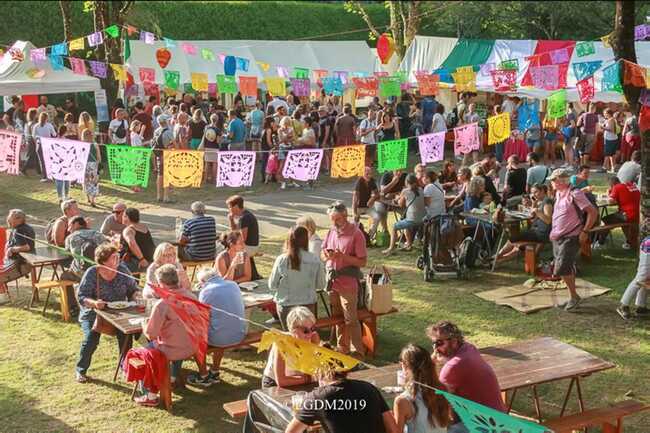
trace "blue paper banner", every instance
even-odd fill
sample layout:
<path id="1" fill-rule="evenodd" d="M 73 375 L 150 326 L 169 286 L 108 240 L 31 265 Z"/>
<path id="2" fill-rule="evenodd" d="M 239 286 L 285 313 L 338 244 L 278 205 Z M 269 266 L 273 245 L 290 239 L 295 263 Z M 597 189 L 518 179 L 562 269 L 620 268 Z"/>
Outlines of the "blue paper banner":
<path id="1" fill-rule="evenodd" d="M 339 77 L 324 77 L 322 80 L 323 88 L 326 94 L 330 94 L 338 96 L 342 96 L 344 92 L 344 85 Z"/>
<path id="2" fill-rule="evenodd" d="M 522 132 L 534 125 L 540 126 L 539 113 L 539 101 L 531 102 L 533 103 L 527 101 L 522 103 L 518 109 L 518 129 Z"/>
<path id="3" fill-rule="evenodd" d="M 572 64 L 572 65 L 577 81 L 580 81 L 594 74 L 596 70 L 598 70 L 602 64 L 602 61 L 592 61 L 590 62 L 577 62 Z"/>

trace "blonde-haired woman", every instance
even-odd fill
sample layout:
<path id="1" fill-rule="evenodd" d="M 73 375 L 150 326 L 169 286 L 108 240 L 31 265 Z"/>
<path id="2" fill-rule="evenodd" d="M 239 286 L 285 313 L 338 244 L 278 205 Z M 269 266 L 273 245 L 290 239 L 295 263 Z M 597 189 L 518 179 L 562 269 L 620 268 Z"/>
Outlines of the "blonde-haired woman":
<path id="1" fill-rule="evenodd" d="M 153 261 L 147 269 L 145 286 L 143 292 L 143 297 L 146 299 L 152 299 L 156 297 L 151 287 L 159 284 L 156 274 L 157 269 L 166 264 L 171 264 L 175 266 L 179 277 L 179 289 L 190 290 L 191 286 L 188 276 L 182 265 L 178 260 L 177 249 L 175 246 L 167 242 L 163 242 L 156 247 L 153 256 Z"/>
<path id="2" fill-rule="evenodd" d="M 89 129 L 84 129 L 82 133 L 81 140 L 85 142 L 92 143 L 89 150 L 83 187 L 84 193 L 86 194 L 88 202 L 92 207 L 96 207 L 95 200 L 99 193 L 99 187 L 98 189 L 99 179 L 98 168 L 101 161 L 101 154 L 99 146 L 97 143 L 93 143 L 93 130 Z"/>
<path id="3" fill-rule="evenodd" d="M 65 132 L 64 138 L 74 140 L 78 140 L 80 136 L 78 133 L 78 125 L 74 121 L 74 117 L 72 113 L 66 113 L 64 117 L 64 125 L 66 129 L 66 134 Z"/>
<path id="4" fill-rule="evenodd" d="M 281 119 L 277 133 L 279 146 L 278 158 L 279 162 L 278 174 L 282 177 L 282 173 L 285 160 L 287 156 L 287 152 L 294 147 L 295 139 L 295 134 L 292 119 L 288 116 L 286 116 Z M 283 177 L 281 184 L 281 189 L 286 189 L 287 183 Z M 298 187 L 299 185 L 292 181 L 292 186 Z"/>
<path id="5" fill-rule="evenodd" d="M 296 225 L 301 226 L 307 229 L 309 236 L 308 251 L 313 254 L 319 257 L 321 252 L 322 246 L 322 240 L 316 232 L 317 227 L 315 222 L 311 216 L 301 216 L 296 221 Z"/>
<path id="6" fill-rule="evenodd" d="M 95 123 L 89 113 L 83 110 L 80 114 L 77 127 L 78 133 L 80 138 L 85 141 L 83 138 L 85 129 L 91 131 L 91 140 L 94 139 Z"/>

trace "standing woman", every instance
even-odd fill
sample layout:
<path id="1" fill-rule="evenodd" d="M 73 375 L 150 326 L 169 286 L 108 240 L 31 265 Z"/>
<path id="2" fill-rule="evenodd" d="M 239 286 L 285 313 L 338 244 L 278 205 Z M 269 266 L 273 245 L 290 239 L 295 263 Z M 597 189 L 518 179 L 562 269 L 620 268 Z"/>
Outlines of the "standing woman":
<path id="1" fill-rule="evenodd" d="M 91 143 L 88 156 L 88 161 L 86 167 L 84 182 L 83 186 L 84 192 L 91 207 L 97 207 L 95 201 L 99 191 L 98 187 L 99 181 L 98 168 L 101 161 L 101 154 L 99 146 L 97 143 L 93 143 L 93 131 L 89 129 L 84 129 L 82 135 L 82 141 Z"/>
<path id="2" fill-rule="evenodd" d="M 64 138 L 72 140 L 79 140 L 80 137 L 78 129 L 78 125 L 74 121 L 73 113 L 67 112 L 64 117 L 64 125 L 66 129 L 66 134 L 65 132 Z"/>
<path id="3" fill-rule="evenodd" d="M 264 118 L 263 129 L 261 137 L 261 142 L 260 147 L 262 152 L 261 155 L 261 167 L 262 179 L 265 179 L 266 175 L 266 168 L 270 153 L 271 150 L 274 146 L 275 128 L 275 124 L 273 116 L 268 116 Z"/>
<path id="4" fill-rule="evenodd" d="M 151 234 L 147 226 L 140 222 L 140 212 L 134 208 L 127 208 L 124 212 L 122 218 L 122 222 L 126 227 L 123 229 L 120 241 L 121 247 L 121 258 L 132 273 L 144 271 L 153 260 L 153 255 L 155 247 Z"/>
<path id="5" fill-rule="evenodd" d="M 616 121 L 613 115 L 612 109 L 608 108 L 604 111 L 604 120 L 601 126 L 604 131 L 604 157 L 603 170 L 612 173 L 614 172 L 615 164 L 614 157 L 618 149 L 618 138 L 616 126 Z"/>
<path id="6" fill-rule="evenodd" d="M 558 135 L 558 119 L 551 119 L 547 112 L 543 122 L 543 128 L 545 132 L 544 137 L 544 164 L 553 168 L 556 164 L 556 146 Z"/>
<path id="7" fill-rule="evenodd" d="M 316 316 L 317 302 L 317 291 L 325 288 L 325 280 L 322 263 L 319 257 L 308 251 L 309 235 L 307 229 L 301 226 L 296 226 L 290 229 L 289 235 L 285 243 L 284 253 L 277 257 L 269 278 L 268 284 L 270 291 L 274 293 L 274 299 L 283 330 L 288 331 L 287 324 L 287 317 L 292 308 L 299 306 L 308 307 Z"/>
<path id="8" fill-rule="evenodd" d="M 198 148 L 202 140 L 207 123 L 205 120 L 202 110 L 197 108 L 195 110 L 189 123 L 190 135 L 190 140 L 189 145 L 190 149 L 195 150 Z"/>
<path id="9" fill-rule="evenodd" d="M 320 258 L 322 246 L 322 240 L 318 235 L 316 231 L 317 227 L 315 222 L 311 216 L 301 216 L 296 221 L 296 225 L 301 226 L 307 229 L 309 236 L 308 251 Z"/>
<path id="10" fill-rule="evenodd" d="M 390 112 L 387 111 L 383 113 L 381 118 L 381 122 L 378 128 L 378 135 L 379 133 L 378 141 L 385 141 L 392 140 L 400 138 L 400 133 L 398 125 L 396 119 L 395 120 Z"/>
<path id="11" fill-rule="evenodd" d="M 41 170 L 36 149 L 36 139 L 33 132 L 34 126 L 38 123 L 37 121 L 38 113 L 36 108 L 31 108 L 27 111 L 26 124 L 24 130 L 24 138 L 27 148 L 27 160 L 21 170 L 25 175 L 28 168 L 36 167 L 39 174 Z"/>
<path id="12" fill-rule="evenodd" d="M 79 117 L 77 128 L 78 133 L 80 138 L 83 140 L 84 132 L 86 130 L 90 130 L 91 134 L 91 140 L 94 139 L 95 123 L 89 113 L 85 111 L 82 111 Z"/>
<path id="13" fill-rule="evenodd" d="M 310 116 L 305 116 L 302 121 L 302 131 L 300 136 L 297 141 L 299 147 L 304 148 L 316 148 L 316 136 L 313 127 L 314 122 Z"/>
<path id="14" fill-rule="evenodd" d="M 223 119 L 217 114 L 212 114 L 210 117 L 210 124 L 207 125 L 203 133 L 202 140 L 198 148 L 204 150 L 204 159 L 206 167 L 206 179 L 208 183 L 212 183 L 216 182 L 217 172 L 218 152 L 223 132 Z"/>
<path id="15" fill-rule="evenodd" d="M 281 189 L 285 189 L 288 183 L 282 177 L 282 173 L 284 162 L 286 159 L 288 151 L 294 147 L 295 138 L 292 120 L 289 116 L 284 116 L 280 122 L 280 126 L 278 130 L 278 135 L 279 151 L 278 155 L 279 163 L 278 174 L 282 180 Z M 292 181 L 292 186 L 300 186 Z"/>
<path id="16" fill-rule="evenodd" d="M 433 388 L 444 390 L 444 386 L 440 383 L 436 369 L 427 350 L 419 346 L 409 344 L 401 350 L 400 359 L 401 367 L 406 379 L 405 391 L 395 399 L 393 412 L 399 433 L 446 433 L 450 418 L 450 408 L 448 402 L 442 395 L 438 395 Z"/>
<path id="17" fill-rule="evenodd" d="M 174 140 L 178 149 L 182 149 L 183 150 L 188 149 L 190 140 L 190 132 L 188 123 L 189 115 L 184 111 L 180 111 L 177 117 L 177 121 L 173 129 Z"/>

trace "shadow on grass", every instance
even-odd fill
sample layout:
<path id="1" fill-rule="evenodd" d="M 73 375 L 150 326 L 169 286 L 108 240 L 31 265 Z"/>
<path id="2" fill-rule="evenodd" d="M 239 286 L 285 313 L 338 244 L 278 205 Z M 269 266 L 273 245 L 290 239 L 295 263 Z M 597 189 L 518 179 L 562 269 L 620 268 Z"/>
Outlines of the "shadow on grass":
<path id="1" fill-rule="evenodd" d="M 38 401 L 31 397 L 21 393 L 13 389 L 0 385 L 0 413 L 2 413 L 2 423 L 0 430 L 8 432 L 37 433 L 53 432 L 60 433 L 73 433 L 78 431 L 60 420 L 49 415 L 37 409 Z"/>

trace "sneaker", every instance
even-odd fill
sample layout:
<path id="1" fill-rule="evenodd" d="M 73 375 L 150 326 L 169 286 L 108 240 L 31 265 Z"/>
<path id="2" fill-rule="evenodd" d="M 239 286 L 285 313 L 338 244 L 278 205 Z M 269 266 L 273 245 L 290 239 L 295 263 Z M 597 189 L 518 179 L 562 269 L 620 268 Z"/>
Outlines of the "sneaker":
<path id="1" fill-rule="evenodd" d="M 291 182 L 291 186 L 296 188 L 300 188 L 301 186 L 301 185 L 295 182 Z"/>
<path id="2" fill-rule="evenodd" d="M 212 384 L 220 383 L 221 382 L 220 378 L 220 374 L 217 370 L 217 372 L 212 372 L 214 371 L 210 370 L 207 378 Z"/>
<path id="3" fill-rule="evenodd" d="M 565 308 L 564 306 L 565 311 L 569 311 L 573 310 L 578 307 L 582 299 L 583 298 L 577 297 L 576 298 L 572 298 L 566 303 Z"/>
<path id="4" fill-rule="evenodd" d="M 187 379 L 187 383 L 191 385 L 203 387 L 210 387 L 213 383 L 210 379 L 210 374 L 206 375 L 208 376 L 203 377 L 198 374 L 191 374 L 193 375 L 189 375 Z"/>
<path id="5" fill-rule="evenodd" d="M 88 376 L 87 376 L 84 374 L 79 372 L 75 372 L 75 378 L 76 382 L 81 383 L 87 383 L 89 380 Z"/>
<path id="6" fill-rule="evenodd" d="M 626 242 L 621 245 L 622 249 L 626 250 L 630 250 L 631 249 L 631 245 L 628 243 Z"/>
<path id="7" fill-rule="evenodd" d="M 278 324 L 280 323 L 279 319 L 273 318 L 273 317 L 263 322 L 268 325 L 273 325 Z"/>
<path id="8" fill-rule="evenodd" d="M 10 302 L 10 299 L 7 293 L 0 293 L 0 305 L 5 304 Z"/>
<path id="9" fill-rule="evenodd" d="M 628 306 L 620 305 L 616 310 L 616 311 L 623 320 L 629 320 L 631 317 L 630 309 Z"/>
<path id="10" fill-rule="evenodd" d="M 597 241 L 593 243 L 592 248 L 592 249 L 596 250 L 600 250 L 600 249 L 604 248 L 604 245 Z"/>
<path id="11" fill-rule="evenodd" d="M 650 316 L 650 309 L 643 307 L 637 307 L 635 311 L 635 316 L 645 318 Z"/>
<path id="12" fill-rule="evenodd" d="M 46 183 L 50 182 L 50 179 L 44 178 L 39 180 L 41 181 L 40 182 L 42 183 Z"/>
<path id="13" fill-rule="evenodd" d="M 287 186 L 286 182 L 282 182 L 280 188 L 281 189 L 283 190 L 287 188 Z"/>
<path id="14" fill-rule="evenodd" d="M 134 400 L 137 404 L 144 406 L 150 407 L 154 407 L 157 406 L 159 401 L 157 397 L 155 399 L 151 399 L 146 395 L 142 395 L 144 396 L 135 397 Z"/>

